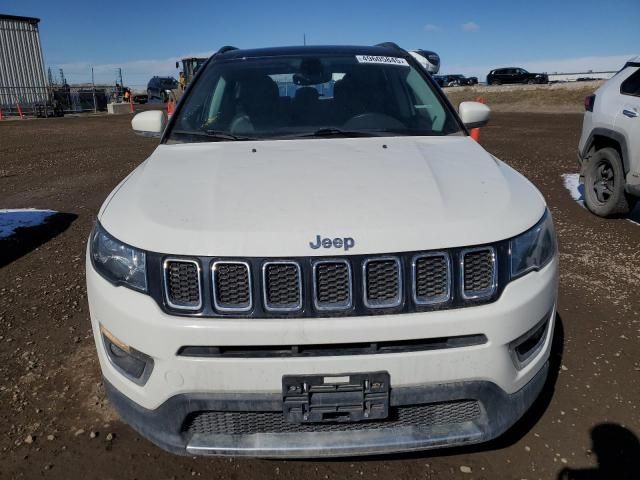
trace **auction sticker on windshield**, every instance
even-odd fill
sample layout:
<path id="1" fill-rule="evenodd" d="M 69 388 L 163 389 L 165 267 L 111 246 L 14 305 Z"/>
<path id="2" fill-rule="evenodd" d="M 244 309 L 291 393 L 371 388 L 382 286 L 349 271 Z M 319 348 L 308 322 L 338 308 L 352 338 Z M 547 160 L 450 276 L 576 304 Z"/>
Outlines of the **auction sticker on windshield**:
<path id="1" fill-rule="evenodd" d="M 384 56 L 360 55 L 356 55 L 356 58 L 359 63 L 380 64 L 396 65 L 401 66 L 409 66 L 408 62 L 404 58 Z"/>

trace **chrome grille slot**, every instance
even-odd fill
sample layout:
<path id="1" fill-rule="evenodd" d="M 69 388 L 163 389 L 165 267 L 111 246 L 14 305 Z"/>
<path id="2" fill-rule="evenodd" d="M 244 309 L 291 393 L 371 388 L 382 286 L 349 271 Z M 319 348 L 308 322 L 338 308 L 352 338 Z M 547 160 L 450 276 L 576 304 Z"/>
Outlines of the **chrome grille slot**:
<path id="1" fill-rule="evenodd" d="M 352 307 L 352 281 L 351 270 L 349 262 L 345 260 L 324 260 L 314 262 L 313 267 L 314 289 L 314 304 L 316 309 L 321 310 L 344 310 Z"/>
<path id="2" fill-rule="evenodd" d="M 415 256 L 412 263 L 413 269 L 413 282 L 414 300 L 416 304 L 423 305 L 435 304 L 449 301 L 451 297 L 451 273 L 450 258 L 448 254 L 443 252 L 439 252 Z"/>
<path id="3" fill-rule="evenodd" d="M 263 283 L 264 305 L 266 310 L 271 311 L 293 311 L 300 310 L 302 306 L 302 277 L 300 267 L 298 263 L 291 261 L 275 261 L 263 263 Z"/>
<path id="4" fill-rule="evenodd" d="M 202 306 L 202 293 L 200 269 L 198 262 L 194 260 L 178 259 L 166 259 L 164 262 L 164 279 L 165 297 L 168 305 L 172 308 L 186 310 L 199 310 Z"/>
<path id="5" fill-rule="evenodd" d="M 462 294 L 463 298 L 469 300 L 481 299 L 489 297 L 493 295 L 496 289 L 497 283 L 497 275 L 496 252 L 492 247 L 481 247 L 461 251 L 461 272 Z"/>
<path id="6" fill-rule="evenodd" d="M 217 261 L 212 264 L 213 296 L 214 307 L 218 310 L 223 312 L 228 311 L 240 312 L 252 309 L 252 290 L 249 263 L 236 261 Z"/>
<path id="7" fill-rule="evenodd" d="M 402 288 L 401 267 L 400 260 L 395 257 L 366 259 L 363 265 L 364 293 L 364 302 L 367 307 L 372 308 L 384 308 L 395 307 L 401 304 L 402 300 Z"/>

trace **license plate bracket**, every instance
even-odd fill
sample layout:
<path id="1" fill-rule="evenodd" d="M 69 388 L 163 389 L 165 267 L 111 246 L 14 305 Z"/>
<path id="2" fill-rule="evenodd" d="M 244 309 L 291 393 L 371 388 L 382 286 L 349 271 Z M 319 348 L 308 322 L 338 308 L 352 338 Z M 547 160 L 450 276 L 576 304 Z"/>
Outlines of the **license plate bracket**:
<path id="1" fill-rule="evenodd" d="M 388 417 L 389 411 L 390 375 L 385 371 L 360 373 L 348 373 L 336 375 L 286 375 L 282 377 L 283 391 L 283 412 L 286 420 L 291 423 L 345 423 L 384 419 Z"/>

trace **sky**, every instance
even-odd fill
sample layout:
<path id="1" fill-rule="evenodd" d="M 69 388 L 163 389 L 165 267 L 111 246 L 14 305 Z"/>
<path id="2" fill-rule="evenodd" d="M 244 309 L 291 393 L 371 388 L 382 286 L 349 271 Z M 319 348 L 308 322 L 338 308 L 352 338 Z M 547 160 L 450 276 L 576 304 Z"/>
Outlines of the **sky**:
<path id="1" fill-rule="evenodd" d="M 619 69 L 629 57 L 640 55 L 640 0 L 536 0 L 428 1 L 328 0 L 293 2 L 245 0 L 226 2 L 211 0 L 198 2 L 193 0 L 117 2 L 86 0 L 0 0 L 0 13 L 38 17 L 45 62 L 56 73 L 62 67 L 69 83 L 90 81 L 92 65 L 97 82 L 115 83 L 117 68 L 122 68 L 124 84 L 143 88 L 152 75 L 177 75 L 176 60 L 186 56 L 208 56 L 225 44 L 245 48 L 302 44 L 305 33 L 308 44 L 350 44 L 367 45 L 393 40 L 405 49 L 421 48 L 435 51 L 442 57 L 441 73 L 459 73 L 478 76 L 482 82 L 490 69 L 502 66 L 521 66 L 531 71 L 577 72 Z"/>

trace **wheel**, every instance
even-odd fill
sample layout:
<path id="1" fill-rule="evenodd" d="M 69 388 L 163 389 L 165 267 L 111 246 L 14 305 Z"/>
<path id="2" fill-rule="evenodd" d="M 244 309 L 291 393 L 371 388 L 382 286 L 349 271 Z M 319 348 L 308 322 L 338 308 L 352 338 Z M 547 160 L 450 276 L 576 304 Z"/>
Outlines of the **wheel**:
<path id="1" fill-rule="evenodd" d="M 490 84 L 496 86 L 502 85 L 500 84 L 503 82 L 499 81 L 501 80 L 495 79 L 493 80 L 492 80 Z"/>
<path id="2" fill-rule="evenodd" d="M 536 83 L 537 82 L 533 79 L 528 79 L 526 83 L 532 85 Z"/>
<path id="3" fill-rule="evenodd" d="M 609 217 L 628 214 L 636 200 L 628 196 L 625 191 L 625 181 L 623 165 L 620 155 L 615 149 L 607 147 L 596 151 L 585 160 L 582 167 L 582 173 L 584 177 L 585 203 L 588 209 L 595 214 L 602 217 Z"/>

